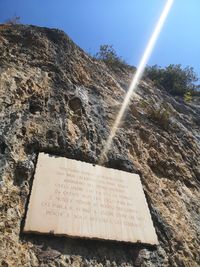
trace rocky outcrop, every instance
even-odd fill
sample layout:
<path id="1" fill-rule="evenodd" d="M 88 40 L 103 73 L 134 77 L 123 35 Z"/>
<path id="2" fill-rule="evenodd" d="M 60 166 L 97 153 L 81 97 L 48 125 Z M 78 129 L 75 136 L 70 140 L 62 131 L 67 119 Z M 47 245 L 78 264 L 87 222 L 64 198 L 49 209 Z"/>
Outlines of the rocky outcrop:
<path id="1" fill-rule="evenodd" d="M 22 229 L 38 152 L 42 151 L 88 162 L 97 162 L 130 82 L 133 70 L 128 68 L 114 70 L 90 57 L 82 50 L 74 44 L 72 40 L 59 30 L 19 25 L 0 25 L 0 32 L 0 175 L 0 266 L 141 266 L 200 266 L 200 190 L 200 108 L 198 98 L 195 103 L 186 104 L 154 86 L 150 81 L 141 81 L 118 131 L 104 164 L 106 166 L 140 174 L 160 245 L 154 249 L 119 243 L 36 235 L 23 235 Z"/>

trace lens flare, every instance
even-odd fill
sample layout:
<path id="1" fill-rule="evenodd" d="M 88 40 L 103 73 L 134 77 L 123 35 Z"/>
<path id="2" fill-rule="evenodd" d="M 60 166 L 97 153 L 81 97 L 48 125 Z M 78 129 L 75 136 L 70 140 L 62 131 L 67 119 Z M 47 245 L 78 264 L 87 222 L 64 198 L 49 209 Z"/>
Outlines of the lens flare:
<path id="1" fill-rule="evenodd" d="M 131 97 L 137 86 L 144 72 L 145 67 L 152 53 L 154 47 L 161 31 L 166 20 L 170 10 L 174 2 L 174 0 L 167 0 L 167 1 L 157 23 L 145 50 L 133 79 L 127 92 L 125 96 L 125 98 L 119 111 L 112 127 L 111 130 L 110 134 L 107 140 L 99 159 L 99 164 L 102 164 L 110 148 L 113 139 L 119 126 L 123 116 L 129 104 Z"/>

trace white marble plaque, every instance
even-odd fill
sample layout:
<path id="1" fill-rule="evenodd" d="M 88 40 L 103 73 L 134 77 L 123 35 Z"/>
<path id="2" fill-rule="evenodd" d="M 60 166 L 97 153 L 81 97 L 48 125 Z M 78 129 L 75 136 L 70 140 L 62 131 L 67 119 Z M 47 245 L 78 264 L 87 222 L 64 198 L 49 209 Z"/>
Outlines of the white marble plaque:
<path id="1" fill-rule="evenodd" d="M 153 245 L 158 243 L 157 237 L 155 231 L 145 197 L 139 175 L 95 165 L 62 157 L 54 157 L 40 152 L 38 159 L 34 180 L 25 223 L 24 232 L 51 233 L 58 235 L 64 235 L 74 237 L 89 238 L 120 241 L 136 243 L 139 242 Z"/>

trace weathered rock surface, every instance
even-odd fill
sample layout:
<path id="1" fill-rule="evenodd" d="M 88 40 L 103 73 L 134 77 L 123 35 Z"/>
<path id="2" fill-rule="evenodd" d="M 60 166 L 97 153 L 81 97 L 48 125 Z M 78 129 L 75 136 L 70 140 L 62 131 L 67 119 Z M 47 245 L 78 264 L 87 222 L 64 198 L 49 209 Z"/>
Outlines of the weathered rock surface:
<path id="1" fill-rule="evenodd" d="M 23 235 L 22 229 L 38 152 L 42 151 L 80 160 L 97 163 L 113 122 L 130 82 L 133 71 L 130 67 L 113 71 L 104 64 L 92 59 L 72 42 L 62 31 L 30 26 L 14 25 L 16 26 L 0 25 L 0 32 L 0 187 L 0 266 L 141 266 L 200 266 L 200 189 L 200 108 L 199 101 L 186 105 L 178 99 L 173 98 L 165 92 L 154 87 L 150 81 L 142 81 L 136 94 L 133 99 L 114 140 L 113 145 L 105 161 L 104 165 L 140 174 L 160 244 L 155 250 L 126 244 L 37 235 Z"/>

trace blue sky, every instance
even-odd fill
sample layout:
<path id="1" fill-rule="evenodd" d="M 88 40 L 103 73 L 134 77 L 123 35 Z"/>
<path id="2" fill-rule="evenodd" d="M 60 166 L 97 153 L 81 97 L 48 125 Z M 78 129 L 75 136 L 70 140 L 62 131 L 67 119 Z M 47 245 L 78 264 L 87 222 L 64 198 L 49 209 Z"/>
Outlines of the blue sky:
<path id="1" fill-rule="evenodd" d="M 137 66 L 155 24 L 165 4 L 166 0 L 56 0 L 0 0 L 0 23 L 16 14 L 20 16 L 23 23 L 62 29 L 83 49 L 93 54 L 97 51 L 100 44 L 109 44 L 113 45 L 118 54 L 124 58 L 130 64 Z M 192 65 L 200 78 L 200 14 L 200 0 L 175 0 L 173 7 L 149 61 L 150 65 L 157 64 L 162 66 L 181 63 L 183 66 Z"/>

